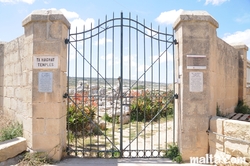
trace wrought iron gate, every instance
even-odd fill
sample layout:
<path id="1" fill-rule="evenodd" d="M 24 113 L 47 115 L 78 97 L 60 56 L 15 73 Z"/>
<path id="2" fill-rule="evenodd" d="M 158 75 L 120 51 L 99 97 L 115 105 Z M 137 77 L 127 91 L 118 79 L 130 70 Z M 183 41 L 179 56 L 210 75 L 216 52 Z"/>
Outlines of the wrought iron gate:
<path id="1" fill-rule="evenodd" d="M 68 92 L 64 97 L 68 99 L 67 131 L 68 147 L 67 152 L 71 155 L 75 155 L 85 157 L 162 157 L 167 149 L 167 144 L 175 142 L 174 133 L 174 89 L 173 83 L 174 77 L 174 65 L 173 60 L 175 39 L 172 32 L 168 33 L 167 28 L 161 33 L 160 27 L 154 28 L 152 24 L 148 28 L 145 24 L 145 19 L 142 24 L 137 19 L 132 19 L 130 14 L 125 18 L 122 12 L 120 17 L 114 17 L 108 20 L 107 17 L 103 23 L 98 22 L 97 27 L 91 27 L 84 26 L 70 32 L 69 38 L 64 41 L 68 46 Z"/>

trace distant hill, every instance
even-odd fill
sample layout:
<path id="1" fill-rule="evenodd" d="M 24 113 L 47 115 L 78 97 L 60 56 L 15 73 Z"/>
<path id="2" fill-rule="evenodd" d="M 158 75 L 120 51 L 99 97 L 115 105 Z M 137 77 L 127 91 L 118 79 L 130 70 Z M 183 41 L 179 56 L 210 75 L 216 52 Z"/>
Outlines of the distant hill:
<path id="1" fill-rule="evenodd" d="M 100 87 L 104 87 L 106 82 L 106 87 L 113 86 L 119 85 L 118 84 L 118 79 L 110 78 L 106 78 L 105 80 L 102 78 L 84 78 L 84 79 L 81 77 L 69 77 L 69 87 L 71 88 L 75 88 L 73 87 L 78 86 L 80 81 L 82 81 L 92 85 L 97 85 L 98 83 Z M 164 83 L 159 83 L 147 81 L 146 82 L 142 81 L 138 81 L 138 82 L 134 80 L 124 79 L 123 80 L 123 86 L 126 87 L 132 86 L 131 90 L 132 89 L 137 89 L 137 87 L 140 89 L 144 89 L 144 86 L 146 86 L 146 89 L 166 89 L 166 84 Z M 168 89 L 173 89 L 173 88 L 172 84 L 168 84 Z"/>

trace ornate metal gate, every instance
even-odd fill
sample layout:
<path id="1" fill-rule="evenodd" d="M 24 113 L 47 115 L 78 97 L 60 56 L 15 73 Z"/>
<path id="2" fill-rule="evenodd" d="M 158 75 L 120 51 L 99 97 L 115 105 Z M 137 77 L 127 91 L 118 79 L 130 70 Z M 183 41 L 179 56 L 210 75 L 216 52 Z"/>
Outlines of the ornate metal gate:
<path id="1" fill-rule="evenodd" d="M 68 154 L 86 157 L 162 157 L 167 149 L 167 144 L 175 142 L 174 133 L 174 88 L 174 65 L 173 60 L 175 39 L 172 32 L 168 33 L 166 28 L 162 33 L 159 27 L 154 28 L 152 24 L 149 27 L 145 25 L 145 19 L 142 24 L 137 19 L 132 19 L 130 14 L 125 18 L 122 12 L 120 17 L 114 17 L 108 20 L 107 17 L 103 23 L 98 22 L 97 27 L 91 27 L 84 26 L 72 33 L 72 30 L 65 42 L 68 46 L 68 92 L 64 97 L 68 99 L 67 132 L 68 146 L 67 150 Z"/>

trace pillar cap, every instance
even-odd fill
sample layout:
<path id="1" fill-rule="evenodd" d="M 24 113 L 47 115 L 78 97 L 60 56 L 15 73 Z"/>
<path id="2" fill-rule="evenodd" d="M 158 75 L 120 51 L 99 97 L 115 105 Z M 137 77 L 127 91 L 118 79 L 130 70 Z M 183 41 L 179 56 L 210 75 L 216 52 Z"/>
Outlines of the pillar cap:
<path id="1" fill-rule="evenodd" d="M 23 20 L 22 25 L 23 27 L 32 22 L 43 21 L 60 21 L 65 24 L 68 28 L 70 27 L 70 23 L 69 22 L 66 18 L 61 11 L 57 10 L 53 10 L 49 9 L 50 10 L 36 10 L 34 11 Z"/>
<path id="2" fill-rule="evenodd" d="M 243 49 L 247 51 L 248 51 L 248 49 L 247 45 L 244 45 L 246 44 L 239 42 L 241 43 L 229 43 L 230 45 L 237 49 Z"/>
<path id="3" fill-rule="evenodd" d="M 218 23 L 208 12 L 204 11 L 183 11 L 177 19 L 173 25 L 173 28 L 176 29 L 181 22 L 190 21 L 197 21 L 201 22 L 206 21 L 204 22 L 209 22 L 218 29 L 219 25 Z"/>

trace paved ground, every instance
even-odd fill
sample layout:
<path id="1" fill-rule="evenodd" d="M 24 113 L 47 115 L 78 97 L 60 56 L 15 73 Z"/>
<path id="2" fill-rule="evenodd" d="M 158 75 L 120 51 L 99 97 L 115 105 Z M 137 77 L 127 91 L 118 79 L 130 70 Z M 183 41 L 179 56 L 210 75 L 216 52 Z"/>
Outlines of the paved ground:
<path id="1" fill-rule="evenodd" d="M 51 166 L 165 166 L 163 165 L 169 166 L 174 165 L 172 166 L 180 165 L 195 165 L 193 164 L 184 163 L 182 164 L 173 163 L 171 160 L 168 159 L 158 158 L 153 158 L 145 159 L 141 158 L 123 159 L 105 159 L 87 158 L 67 158 L 69 159 L 65 159 L 60 162 L 56 164 L 50 165 Z M 194 166 L 198 166 L 200 164 L 194 164 L 196 165 Z"/>

